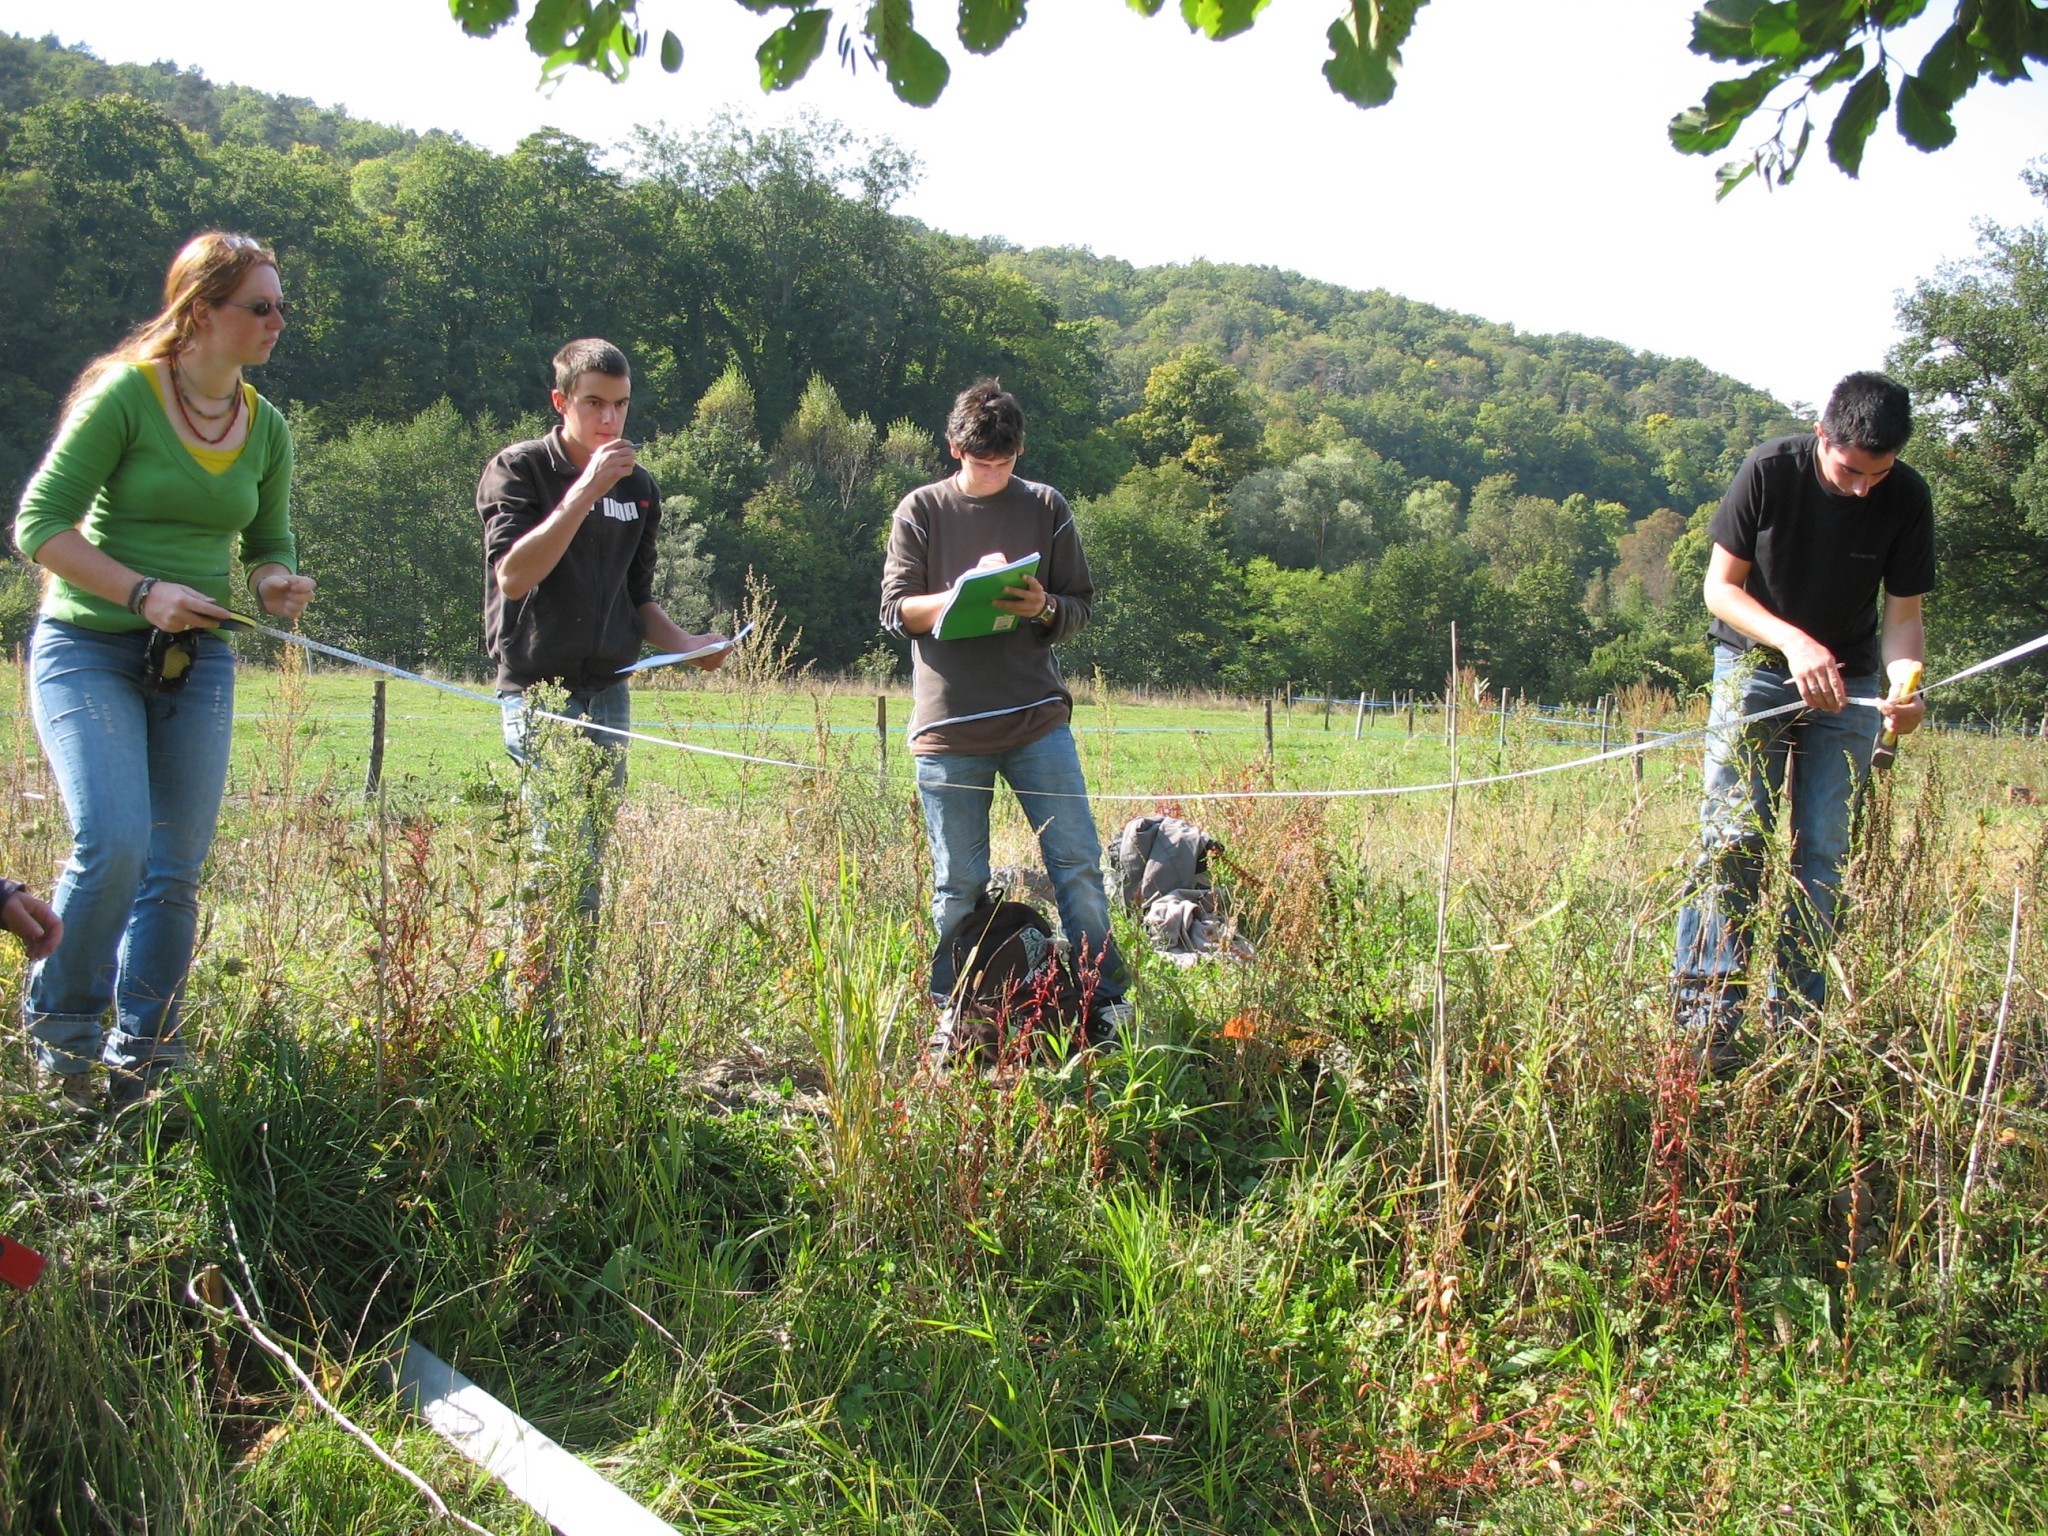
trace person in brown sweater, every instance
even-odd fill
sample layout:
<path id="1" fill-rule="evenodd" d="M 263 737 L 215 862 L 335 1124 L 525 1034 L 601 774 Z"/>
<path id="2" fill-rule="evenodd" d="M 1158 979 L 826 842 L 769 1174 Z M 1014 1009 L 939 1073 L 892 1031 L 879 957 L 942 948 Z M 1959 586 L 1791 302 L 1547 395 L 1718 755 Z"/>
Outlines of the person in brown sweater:
<path id="1" fill-rule="evenodd" d="M 1010 785 L 1037 836 L 1077 973 L 1089 998 L 1090 1039 L 1105 1041 L 1128 1016 L 1128 974 L 1111 936 L 1109 907 L 1100 868 L 1101 846 L 1070 726 L 1072 700 L 1052 648 L 1086 626 L 1095 591 L 1069 506 L 1059 491 L 1015 475 L 1024 440 L 1024 411 L 998 381 L 982 379 L 959 395 L 947 421 L 947 440 L 959 470 L 906 496 L 894 512 L 883 576 L 879 621 L 884 629 L 912 642 L 913 703 L 908 732 L 934 865 L 933 923 L 941 944 L 974 906 L 988 884 L 990 809 L 998 776 Z M 1040 556 L 1036 574 L 1022 576 L 995 605 L 1019 621 L 1006 631 L 970 639 L 940 640 L 934 632 L 953 583 L 966 571 L 1034 554 Z M 943 1011 L 933 1057 L 947 1055 L 949 1017 Z"/>

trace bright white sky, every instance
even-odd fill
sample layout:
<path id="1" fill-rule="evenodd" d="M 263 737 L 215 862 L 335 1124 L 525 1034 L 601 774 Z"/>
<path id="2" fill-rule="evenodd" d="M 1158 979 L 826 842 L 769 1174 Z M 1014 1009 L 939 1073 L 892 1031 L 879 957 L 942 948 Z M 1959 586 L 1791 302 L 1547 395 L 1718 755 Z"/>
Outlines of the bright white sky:
<path id="1" fill-rule="evenodd" d="M 951 38 L 951 13 L 926 0 L 923 28 L 954 60 L 952 86 L 933 110 L 903 107 L 871 71 L 851 79 L 828 52 L 792 93 L 763 97 L 751 55 L 774 22 L 719 0 L 641 0 L 645 18 L 684 37 L 685 67 L 669 77 L 648 60 L 622 88 L 575 77 L 544 96 L 517 28 L 487 42 L 462 37 L 441 0 L 299 0 L 225 7 L 180 0 L 0 0 L 0 30 L 83 44 L 107 61 L 172 59 L 208 75 L 419 129 L 446 128 L 498 151 L 545 125 L 609 146 L 642 121 L 687 131 L 732 106 L 766 121 L 809 109 L 913 150 L 925 175 L 901 210 L 955 233 L 1084 246 L 1140 264 L 1209 260 L 1273 265 L 1357 288 L 1378 287 L 1530 331 L 1576 331 L 1667 354 L 1689 355 L 1790 401 L 1819 401 L 1843 372 L 1882 364 L 1898 292 L 1977 248 L 1972 222 L 2037 223 L 2045 211 L 2018 180 L 2030 157 L 2048 151 L 2048 83 L 1979 87 L 1958 110 L 1958 144 L 1932 157 L 1903 146 L 1887 126 L 1873 139 L 1860 183 L 1835 172 L 1817 141 L 1797 184 L 1773 195 L 1749 184 L 1717 206 L 1709 160 L 1672 153 L 1663 134 L 1669 116 L 1698 99 L 1716 68 L 1687 53 L 1692 0 L 1436 0 L 1421 13 L 1394 103 L 1363 113 L 1331 95 L 1318 72 L 1339 0 L 1279 0 L 1248 34 L 1219 45 L 1188 35 L 1171 4 L 1149 21 L 1110 0 L 1042 4 L 996 56 L 971 58 Z M 1902 51 L 1915 63 L 1939 27 L 1929 26 Z"/>

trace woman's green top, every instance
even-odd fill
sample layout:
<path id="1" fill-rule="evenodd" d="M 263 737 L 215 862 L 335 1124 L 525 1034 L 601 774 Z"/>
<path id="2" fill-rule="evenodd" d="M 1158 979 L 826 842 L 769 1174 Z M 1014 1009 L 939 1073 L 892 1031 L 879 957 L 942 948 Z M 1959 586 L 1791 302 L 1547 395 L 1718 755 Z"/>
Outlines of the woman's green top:
<path id="1" fill-rule="evenodd" d="M 190 586 L 231 609 L 233 549 L 239 536 L 241 562 L 249 570 L 274 561 L 296 571 L 296 546 L 288 516 L 294 445 L 281 413 L 256 394 L 246 442 L 232 465 L 217 475 L 203 467 L 173 430 L 144 364 L 114 367 L 70 413 L 24 492 L 14 526 L 15 545 L 30 559 L 51 535 L 75 527 L 98 549 L 141 574 Z M 42 606 L 43 616 L 103 632 L 124 632 L 149 627 L 141 616 L 52 576 Z"/>

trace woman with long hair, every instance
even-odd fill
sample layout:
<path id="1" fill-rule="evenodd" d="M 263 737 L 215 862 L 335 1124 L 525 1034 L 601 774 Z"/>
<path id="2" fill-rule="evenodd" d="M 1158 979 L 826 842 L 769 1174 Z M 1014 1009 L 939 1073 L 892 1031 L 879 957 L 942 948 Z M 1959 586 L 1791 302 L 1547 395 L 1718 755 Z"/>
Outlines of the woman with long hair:
<path id="1" fill-rule="evenodd" d="M 180 1059 L 179 1010 L 197 928 L 197 880 L 214 833 L 226 773 L 233 715 L 233 656 L 215 628 L 228 618 L 236 543 L 251 596 L 262 611 L 290 623 L 303 612 L 315 584 L 295 572 L 296 548 L 288 516 L 293 447 L 283 416 L 242 379 L 242 370 L 268 361 L 287 317 L 274 253 L 250 236 L 214 231 L 195 236 L 170 264 L 162 311 L 85 369 L 69 396 L 57 435 L 23 495 L 14 528 L 17 547 L 49 574 L 30 650 L 30 701 L 36 729 L 66 806 L 75 844 L 53 895 L 65 939 L 31 971 L 24 1008 L 40 1066 L 75 1109 L 96 1107 L 95 1060 L 108 1068 L 107 1099 L 117 1109 L 143 1100 Z"/>

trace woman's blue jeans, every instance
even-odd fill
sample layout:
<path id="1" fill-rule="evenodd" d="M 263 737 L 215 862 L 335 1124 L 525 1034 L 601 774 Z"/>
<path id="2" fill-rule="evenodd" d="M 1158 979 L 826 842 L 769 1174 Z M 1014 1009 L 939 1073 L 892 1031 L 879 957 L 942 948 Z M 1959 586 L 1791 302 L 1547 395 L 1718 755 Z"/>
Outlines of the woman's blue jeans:
<path id="1" fill-rule="evenodd" d="M 913 759 L 934 865 L 933 923 L 941 941 L 978 902 L 990 878 L 990 815 L 997 776 L 1010 784 L 1028 821 L 1036 831 L 1065 934 L 1073 947 L 1076 964 L 1097 974 L 1092 1004 L 1098 1008 L 1122 999 L 1130 986 L 1127 971 L 1112 939 L 1108 902 L 1101 870 L 1101 847 L 1071 729 L 1063 725 L 1024 747 L 993 755 L 927 754 Z"/>
<path id="2" fill-rule="evenodd" d="M 67 811 L 75 843 L 52 898 L 65 927 L 62 942 L 30 975 L 24 1011 L 42 1066 L 61 1073 L 85 1070 L 96 1056 L 114 1070 L 150 1077 L 177 1064 L 183 1053 L 178 1017 L 196 934 L 198 880 L 214 834 L 228 765 L 234 709 L 233 658 L 225 640 L 204 634 L 184 688 L 169 694 L 146 689 L 142 675 L 150 632 L 104 633 L 45 618 L 38 622 L 31 641 L 30 700 L 35 727 Z M 102 1036 L 102 1019 L 111 1004 L 113 1024 Z"/>
<path id="3" fill-rule="evenodd" d="M 1787 800 L 1792 882 L 1783 921 L 1774 936 L 1777 970 L 1773 1002 L 1817 1011 L 1827 997 L 1823 955 L 1836 927 L 1842 866 L 1848 854 L 1856 790 L 1868 772 L 1880 719 L 1874 708 L 1852 704 L 1839 713 L 1805 709 L 1739 728 L 1730 723 L 1742 716 L 1800 701 L 1797 687 L 1783 671 L 1753 664 L 1746 654 L 1718 646 L 1709 716 L 1700 838 L 1687 904 L 1679 914 L 1673 985 L 1682 1022 L 1726 1036 L 1731 1031 L 1743 999 L 1768 837 L 1777 824 L 1777 802 Z M 1876 676 L 1844 677 L 1849 695 L 1870 698 L 1881 689 Z"/>

